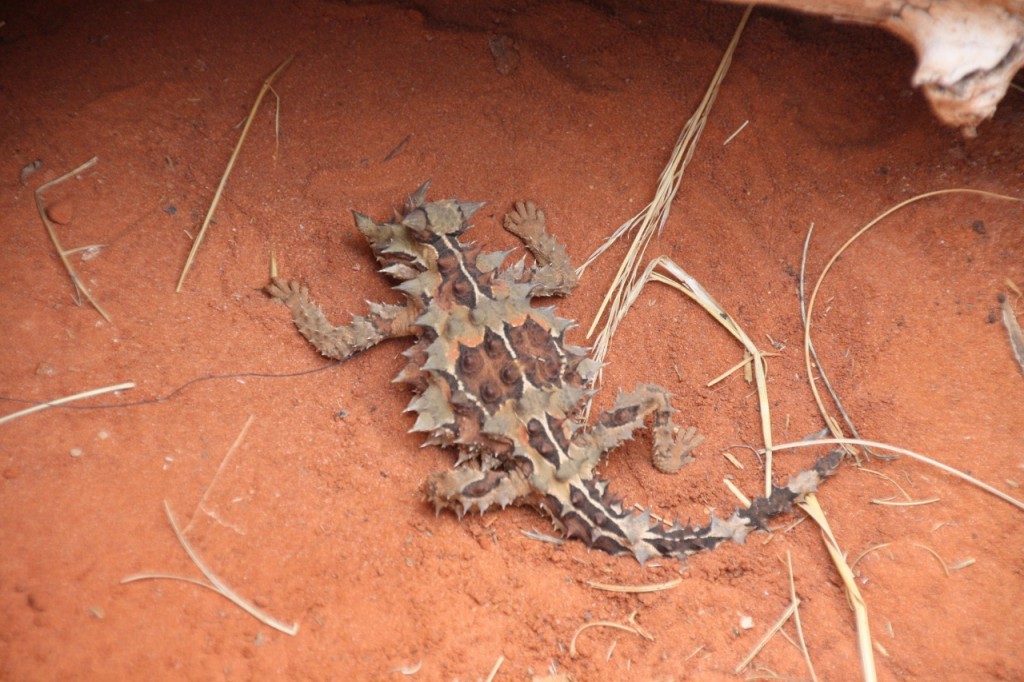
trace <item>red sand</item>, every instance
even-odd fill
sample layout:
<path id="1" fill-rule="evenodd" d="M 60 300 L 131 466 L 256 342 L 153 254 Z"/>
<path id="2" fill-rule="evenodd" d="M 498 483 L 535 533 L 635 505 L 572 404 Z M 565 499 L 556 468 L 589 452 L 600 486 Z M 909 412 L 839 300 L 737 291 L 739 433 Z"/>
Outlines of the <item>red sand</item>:
<path id="1" fill-rule="evenodd" d="M 792 553 L 804 632 L 820 680 L 859 678 L 853 616 L 818 533 L 811 523 L 692 558 L 648 563 L 529 540 L 520 530 L 551 528 L 529 508 L 469 518 L 435 517 L 417 493 L 423 477 L 453 460 L 407 432 L 406 393 L 391 382 L 405 344 L 394 341 L 324 372 L 279 378 L 324 364 L 261 292 L 272 247 L 285 274 L 303 278 L 339 323 L 368 299 L 397 300 L 349 218 L 351 208 L 382 218 L 424 179 L 433 178 L 432 196 L 490 201 L 476 217 L 475 239 L 493 249 L 514 246 L 499 219 L 514 199 L 533 198 L 577 263 L 648 200 L 679 130 L 702 96 L 742 10 L 700 3 L 421 3 L 416 10 L 389 3 L 356 6 L 301 0 L 292 3 L 108 2 L 101 11 L 73 3 L 33 3 L 0 16 L 0 93 L 5 154 L 0 179 L 4 304 L 0 394 L 38 401 L 129 380 L 138 387 L 79 405 L 115 405 L 158 398 L 201 376 L 259 373 L 192 384 L 166 401 L 116 409 L 52 409 L 0 426 L 0 679 L 481 679 L 504 657 L 498 681 L 566 672 L 578 680 L 743 679 L 732 671 L 790 602 L 785 556 Z M 1012 91 L 975 141 L 938 125 L 909 83 L 914 55 L 893 37 L 871 30 L 759 9 L 751 19 L 662 236 L 651 245 L 695 275 L 765 348 L 778 341 L 769 380 L 777 441 L 797 439 L 820 429 L 803 368 L 795 274 L 806 229 L 813 222 L 812 274 L 859 225 L 914 194 L 958 185 L 1024 195 L 1024 98 Z M 838 263 L 822 295 L 815 336 L 824 362 L 863 434 L 923 452 L 1015 494 L 1024 476 L 1024 381 L 1010 354 L 996 299 L 1008 280 L 1024 283 L 1024 205 L 962 196 L 920 202 L 876 227 Z M 819 497 L 850 560 L 884 542 L 855 566 L 870 614 L 880 680 L 1024 679 L 1022 512 L 929 466 L 900 460 L 870 464 L 929 506 L 891 507 L 870 502 L 899 495 L 894 482 L 845 466 Z M 647 433 L 611 456 L 603 471 L 628 499 L 695 522 L 735 504 L 720 480 L 729 473 L 748 495 L 759 490 L 759 468 L 745 444 L 760 444 L 754 395 L 738 376 L 710 389 L 705 384 L 740 359 L 739 349 L 697 308 L 663 287 L 647 291 L 616 338 L 599 403 L 639 382 L 656 381 L 674 391 L 681 418 L 707 435 L 696 462 L 672 477 L 651 468 Z M 210 591 L 178 581 L 119 582 L 130 573 L 160 571 L 199 576 L 170 532 L 163 499 L 185 524 L 209 492 L 187 535 L 217 574 L 268 612 L 301 628 L 294 638 L 272 630 Z M 273 94 L 259 113 L 183 292 L 173 287 L 261 81 L 292 52 L 297 57 L 274 86 L 280 98 L 280 142 L 275 147 Z M 114 322 L 73 303 L 71 286 L 36 213 L 33 190 L 94 156 L 97 166 L 49 192 L 65 248 L 103 244 L 98 256 L 71 261 Z M 589 326 L 625 247 L 621 245 L 592 268 L 559 310 Z M 776 636 L 753 664 L 791 679 L 810 678 L 798 649 Z M 642 584 L 677 578 L 676 589 L 638 596 L 596 591 L 587 582 Z M 586 621 L 624 621 L 633 613 L 651 641 L 615 629 L 588 628 L 569 657 L 572 634 Z M 779 477 L 803 467 L 815 453 L 778 454 Z M 218 475 L 224 456 L 251 415 L 252 427 Z M 948 575 L 924 545 L 950 563 L 976 562 Z M 728 447 L 747 467 L 737 472 L 720 455 Z M 20 183 L 19 171 L 37 157 L 43 166 Z M 394 670 L 422 666 L 408 678 Z"/>

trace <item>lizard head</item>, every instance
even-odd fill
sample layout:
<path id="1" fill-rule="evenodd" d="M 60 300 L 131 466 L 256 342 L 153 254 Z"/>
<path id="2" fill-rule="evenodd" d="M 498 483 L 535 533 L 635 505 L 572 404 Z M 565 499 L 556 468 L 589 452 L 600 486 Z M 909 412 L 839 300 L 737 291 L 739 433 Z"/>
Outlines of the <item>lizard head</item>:
<path id="1" fill-rule="evenodd" d="M 401 214 L 396 214 L 394 222 L 378 223 L 360 212 L 353 212 L 356 226 L 369 242 L 382 266 L 381 271 L 399 280 L 409 280 L 428 270 L 436 257 L 437 249 L 435 245 L 439 240 L 457 237 L 470 228 L 469 219 L 485 202 L 460 202 L 454 199 L 431 202 L 425 201 L 429 180 L 409 197 Z"/>

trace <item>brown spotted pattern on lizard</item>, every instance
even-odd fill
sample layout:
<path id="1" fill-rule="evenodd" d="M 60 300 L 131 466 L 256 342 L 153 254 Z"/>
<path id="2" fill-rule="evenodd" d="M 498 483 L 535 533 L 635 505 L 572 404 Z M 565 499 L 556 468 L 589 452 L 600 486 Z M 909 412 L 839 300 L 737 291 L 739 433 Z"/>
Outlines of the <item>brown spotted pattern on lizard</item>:
<path id="1" fill-rule="evenodd" d="M 648 416 L 653 416 L 655 466 L 672 473 L 691 460 L 690 452 L 701 440 L 693 428 L 677 433 L 667 391 L 655 385 L 643 385 L 619 399 L 588 428 L 574 420 L 590 394 L 588 388 L 599 367 L 582 348 L 567 344 L 563 336 L 574 323 L 556 316 L 553 308 L 532 306 L 533 297 L 568 294 L 578 283 L 564 248 L 547 233 L 544 214 L 530 202 L 518 203 L 505 217 L 504 227 L 524 241 L 536 264 L 501 267 L 510 252 L 485 253 L 458 238 L 469 228 L 468 218 L 483 204 L 451 201 L 426 202 L 426 184 L 411 196 L 395 221 L 380 223 L 355 212 L 356 225 L 369 242 L 384 273 L 398 281 L 405 305 L 370 304 L 370 312 L 339 328 L 332 325 L 301 284 L 276 278 L 266 287 L 270 296 L 290 308 L 296 327 L 324 355 L 341 361 L 386 339 L 407 336 L 415 339 L 405 355 L 409 362 L 394 380 L 408 384 L 415 395 L 407 409 L 418 414 L 412 430 L 427 433 L 429 443 L 458 450 L 455 468 L 430 475 L 422 488 L 436 510 L 453 509 L 459 516 L 473 509 L 482 512 L 496 505 L 529 504 L 547 513 L 561 532 L 614 555 L 632 554 L 641 562 L 655 556 L 683 557 L 730 539 L 740 541 L 832 474 L 839 462 L 837 453 L 823 458 L 812 468 L 727 519 L 714 518 L 705 527 L 654 522 L 649 512 L 628 511 L 594 472 L 602 456 L 632 436 Z"/>

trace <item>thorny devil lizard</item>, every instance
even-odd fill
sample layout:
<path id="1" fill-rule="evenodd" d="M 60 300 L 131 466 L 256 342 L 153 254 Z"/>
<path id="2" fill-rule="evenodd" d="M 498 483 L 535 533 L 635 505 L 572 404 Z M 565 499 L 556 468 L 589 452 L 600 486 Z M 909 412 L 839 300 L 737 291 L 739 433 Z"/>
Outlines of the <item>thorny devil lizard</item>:
<path id="1" fill-rule="evenodd" d="M 673 472 L 692 459 L 689 453 L 702 440 L 691 428 L 679 434 L 673 425 L 668 391 L 650 383 L 620 397 L 588 428 L 574 420 L 592 392 L 589 387 L 599 368 L 584 349 L 564 343 L 564 334 L 575 323 L 555 316 L 553 308 L 532 307 L 533 297 L 569 294 L 578 281 L 564 248 L 547 233 L 544 214 L 531 202 L 520 202 L 505 216 L 504 227 L 523 241 L 536 260 L 528 269 L 523 262 L 501 269 L 509 252 L 486 253 L 458 239 L 469 227 L 468 219 L 483 203 L 426 202 L 427 183 L 414 193 L 394 222 L 378 223 L 356 211 L 355 224 L 371 245 L 383 272 L 401 283 L 394 287 L 405 295 L 405 305 L 370 304 L 370 314 L 341 327 L 333 327 L 300 283 L 276 278 L 266 287 L 269 295 L 289 308 L 298 329 L 321 354 L 340 361 L 392 337 L 415 337 L 413 345 L 403 353 L 409 361 L 394 381 L 409 383 L 415 396 L 406 410 L 419 413 L 412 430 L 429 434 L 427 443 L 458 449 L 455 469 L 429 475 L 422 489 L 438 511 L 448 508 L 459 514 L 517 503 L 530 504 L 545 512 L 563 534 L 615 555 L 632 553 L 641 563 L 654 556 L 682 557 L 731 539 L 742 543 L 747 533 L 784 511 L 835 471 L 840 459 L 836 453 L 820 458 L 814 466 L 725 520 L 714 516 L 706 527 L 653 522 L 649 511 L 627 511 L 594 471 L 603 455 L 631 437 L 647 416 L 654 415 L 654 463 L 660 471 Z"/>

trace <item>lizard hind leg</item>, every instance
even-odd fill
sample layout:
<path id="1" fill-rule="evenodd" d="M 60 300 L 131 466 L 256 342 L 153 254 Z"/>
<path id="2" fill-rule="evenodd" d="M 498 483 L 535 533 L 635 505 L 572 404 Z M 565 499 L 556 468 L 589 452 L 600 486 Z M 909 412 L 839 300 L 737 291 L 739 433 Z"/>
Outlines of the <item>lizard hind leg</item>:
<path id="1" fill-rule="evenodd" d="M 654 415 L 653 433 L 654 437 L 653 462 L 656 468 L 664 473 L 675 473 L 694 458 L 689 454 L 703 441 L 703 436 L 697 434 L 695 427 L 691 426 L 680 433 L 673 423 L 672 414 L 676 411 L 671 407 L 668 390 L 653 384 L 642 384 L 629 394 L 620 394 L 612 409 L 602 413 L 591 428 L 580 433 L 580 445 L 597 456 L 609 451 L 632 437 L 634 430 L 641 427 L 647 415 Z M 593 466 L 598 462 L 588 462 Z"/>
<path id="2" fill-rule="evenodd" d="M 443 509 L 451 509 L 460 517 L 474 509 L 478 509 L 481 514 L 494 505 L 504 508 L 511 504 L 523 502 L 534 493 L 532 486 L 519 471 L 485 470 L 466 464 L 454 469 L 430 474 L 425 481 L 422 488 L 428 502 L 433 502 L 437 514 Z"/>

